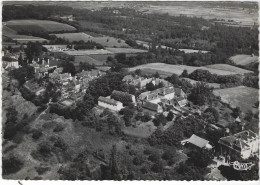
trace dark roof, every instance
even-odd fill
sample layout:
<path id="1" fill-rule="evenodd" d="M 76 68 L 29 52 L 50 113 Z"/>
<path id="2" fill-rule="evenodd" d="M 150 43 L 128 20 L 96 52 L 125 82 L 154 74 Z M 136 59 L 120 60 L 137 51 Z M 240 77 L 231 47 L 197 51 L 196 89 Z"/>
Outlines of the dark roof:
<path id="1" fill-rule="evenodd" d="M 100 96 L 98 99 L 98 101 L 100 101 L 108 104 L 115 105 L 115 106 L 119 103 L 121 102 L 112 99 Z"/>
<path id="2" fill-rule="evenodd" d="M 36 82 L 28 81 L 24 84 L 24 87 L 31 91 L 32 92 L 37 92 L 38 90 L 45 89 L 43 87 L 39 86 Z"/>
<path id="3" fill-rule="evenodd" d="M 220 138 L 219 143 L 223 144 L 235 149 L 242 150 L 244 148 L 245 148 L 249 147 L 248 142 L 248 140 L 253 139 L 254 139 L 258 136 L 255 133 L 250 130 L 245 130 L 243 131 L 233 135 Z"/>
<path id="4" fill-rule="evenodd" d="M 143 108 L 145 108 L 149 110 L 156 111 L 157 113 L 157 111 L 160 106 L 160 105 L 153 103 L 149 102 L 145 102 L 145 105 L 144 103 Z"/>
<path id="5" fill-rule="evenodd" d="M 202 148 L 206 147 L 206 146 L 209 142 L 209 141 L 202 138 L 194 134 L 190 137 L 191 138 L 181 141 L 184 142 L 188 142 L 200 148 Z"/>
<path id="6" fill-rule="evenodd" d="M 18 60 L 17 59 L 5 56 L 3 56 L 2 59 L 2 61 L 9 62 L 18 62 Z"/>

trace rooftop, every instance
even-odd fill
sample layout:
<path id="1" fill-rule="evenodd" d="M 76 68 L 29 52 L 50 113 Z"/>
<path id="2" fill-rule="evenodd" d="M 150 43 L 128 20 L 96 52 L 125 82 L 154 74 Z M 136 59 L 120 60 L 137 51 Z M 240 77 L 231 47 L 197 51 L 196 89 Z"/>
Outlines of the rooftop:
<path id="1" fill-rule="evenodd" d="M 121 103 L 121 102 L 108 98 L 100 96 L 98 99 L 98 101 L 104 102 L 105 103 L 110 104 L 115 106 L 119 104 L 117 103 Z"/>
<path id="2" fill-rule="evenodd" d="M 192 144 L 200 148 L 203 148 L 208 146 L 209 141 L 206 140 L 194 134 L 191 136 L 191 137 L 180 142 L 183 144 L 187 143 L 187 142 Z"/>
<path id="3" fill-rule="evenodd" d="M 160 106 L 161 105 L 149 102 L 145 102 L 145 105 L 144 103 L 143 108 L 145 108 L 149 110 L 156 111 L 157 111 Z"/>
<path id="4" fill-rule="evenodd" d="M 249 147 L 248 142 L 249 144 L 250 140 L 256 139 L 258 137 L 256 133 L 255 133 L 250 130 L 245 130 L 243 131 L 233 135 L 220 138 L 219 143 L 220 143 L 235 149 L 241 150 Z"/>

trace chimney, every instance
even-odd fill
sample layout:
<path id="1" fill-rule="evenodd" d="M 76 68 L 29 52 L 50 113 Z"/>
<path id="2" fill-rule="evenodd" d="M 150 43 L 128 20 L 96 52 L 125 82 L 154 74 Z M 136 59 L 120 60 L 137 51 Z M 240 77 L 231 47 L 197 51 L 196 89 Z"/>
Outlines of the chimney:
<path id="1" fill-rule="evenodd" d="M 43 60 L 42 64 L 45 65 L 45 60 L 43 58 L 42 62 Z"/>
<path id="2" fill-rule="evenodd" d="M 48 60 L 48 66 L 49 64 L 49 58 Z"/>
<path id="3" fill-rule="evenodd" d="M 38 59 L 38 63 L 40 61 L 39 57 Z"/>

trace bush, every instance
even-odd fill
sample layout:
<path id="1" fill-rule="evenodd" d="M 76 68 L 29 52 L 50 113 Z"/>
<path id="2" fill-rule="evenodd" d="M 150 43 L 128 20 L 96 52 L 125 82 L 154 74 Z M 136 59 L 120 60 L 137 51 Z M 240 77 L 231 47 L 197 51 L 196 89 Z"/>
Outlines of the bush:
<path id="1" fill-rule="evenodd" d="M 38 140 L 42 135 L 42 131 L 34 129 L 32 132 L 33 133 L 32 136 L 33 139 Z"/>
<path id="2" fill-rule="evenodd" d="M 64 130 L 65 127 L 61 124 L 59 122 L 53 130 L 53 132 L 59 132 L 63 130 Z"/>
<path id="3" fill-rule="evenodd" d="M 141 165 L 144 161 L 143 157 L 141 156 L 136 156 L 133 160 L 133 164 L 139 166 L 137 165 Z"/>
<path id="4" fill-rule="evenodd" d="M 18 172 L 23 166 L 24 165 L 22 161 L 16 157 L 12 156 L 11 157 L 7 159 L 3 159 L 2 163 L 3 175 L 6 175 Z"/>
<path id="5" fill-rule="evenodd" d="M 35 167 L 36 170 L 39 175 L 41 175 L 50 170 L 50 168 L 48 167 L 43 167 L 39 166 L 41 167 Z"/>
<path id="6" fill-rule="evenodd" d="M 55 142 L 54 143 L 54 147 L 60 148 L 60 149 L 64 151 L 67 150 L 68 146 L 62 138 L 57 138 Z"/>
<path id="7" fill-rule="evenodd" d="M 151 170 L 156 173 L 158 173 L 163 171 L 163 166 L 162 161 L 158 160 L 160 161 L 158 161 L 152 166 Z"/>
<path id="8" fill-rule="evenodd" d="M 153 152 L 151 150 L 147 149 L 145 149 L 143 153 L 146 155 L 149 155 Z"/>
<path id="9" fill-rule="evenodd" d="M 51 153 L 53 148 L 51 144 L 52 143 L 47 142 L 43 142 L 39 144 L 38 151 L 41 155 L 46 156 L 50 156 Z"/>
<path id="10" fill-rule="evenodd" d="M 144 166 L 139 170 L 144 174 L 148 173 L 149 170 L 147 166 Z"/>
<path id="11" fill-rule="evenodd" d="M 134 150 L 130 150 L 129 153 L 129 155 L 134 156 L 138 153 Z"/>
<path id="12" fill-rule="evenodd" d="M 171 150 L 168 150 L 164 152 L 162 156 L 162 159 L 167 160 L 169 160 L 173 158 L 174 154 L 175 153 Z"/>
<path id="13" fill-rule="evenodd" d="M 152 152 L 152 154 L 148 157 L 148 161 L 149 160 L 153 162 L 159 161 L 160 160 L 160 156 L 159 152 L 156 151 Z"/>

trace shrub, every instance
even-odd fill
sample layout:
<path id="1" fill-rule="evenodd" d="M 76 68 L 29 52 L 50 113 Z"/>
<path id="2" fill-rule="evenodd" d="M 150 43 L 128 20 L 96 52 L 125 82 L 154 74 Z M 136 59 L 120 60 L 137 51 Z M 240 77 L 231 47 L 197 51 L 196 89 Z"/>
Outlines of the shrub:
<path id="1" fill-rule="evenodd" d="M 136 156 L 133 160 L 133 164 L 139 166 L 137 165 L 141 165 L 144 161 L 143 157 L 139 155 L 140 156 Z"/>
<path id="2" fill-rule="evenodd" d="M 23 166 L 24 165 L 22 161 L 16 157 L 12 156 L 11 157 L 7 159 L 3 159 L 2 163 L 3 175 L 6 175 L 18 172 Z"/>
<path id="3" fill-rule="evenodd" d="M 148 161 L 149 160 L 153 162 L 159 161 L 160 160 L 160 156 L 159 152 L 156 151 L 152 152 L 152 154 L 148 157 Z"/>
<path id="4" fill-rule="evenodd" d="M 167 160 L 169 160 L 173 158 L 174 154 L 175 153 L 171 150 L 168 150 L 164 152 L 162 156 L 162 159 Z"/>
<path id="5" fill-rule="evenodd" d="M 61 124 L 59 122 L 53 130 L 53 132 L 58 132 L 63 131 L 65 127 Z"/>
<path id="6" fill-rule="evenodd" d="M 129 153 L 129 155 L 134 156 L 138 153 L 134 150 L 130 150 Z"/>
<path id="7" fill-rule="evenodd" d="M 32 131 L 32 138 L 36 140 L 40 138 L 42 135 L 42 131 L 35 129 L 33 130 Z"/>
<path id="8" fill-rule="evenodd" d="M 149 170 L 147 166 L 144 166 L 139 170 L 144 174 L 148 173 Z"/>
<path id="9" fill-rule="evenodd" d="M 64 151 L 67 150 L 68 146 L 62 138 L 57 138 L 55 142 L 54 143 L 54 147 L 60 148 L 60 149 Z"/>
<path id="10" fill-rule="evenodd" d="M 152 166 L 151 170 L 156 173 L 158 173 L 163 171 L 163 166 L 162 161 L 158 160 L 160 161 L 158 161 Z"/>
<path id="11" fill-rule="evenodd" d="M 50 170 L 50 168 L 48 167 L 43 167 L 39 166 L 41 167 L 35 167 L 36 170 L 39 175 L 41 175 Z"/>
<path id="12" fill-rule="evenodd" d="M 52 145 L 48 142 L 43 142 L 39 144 L 38 151 L 41 155 L 45 156 L 49 156 L 51 154 L 53 146 L 52 148 Z"/>

